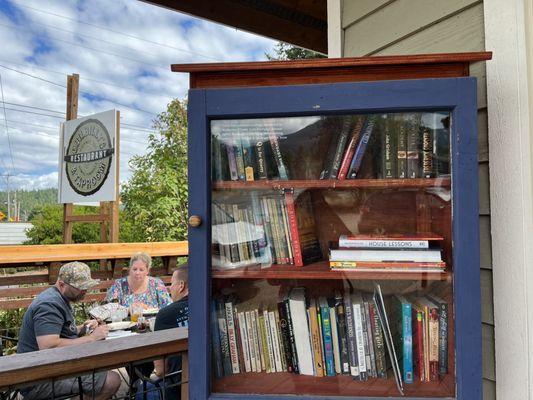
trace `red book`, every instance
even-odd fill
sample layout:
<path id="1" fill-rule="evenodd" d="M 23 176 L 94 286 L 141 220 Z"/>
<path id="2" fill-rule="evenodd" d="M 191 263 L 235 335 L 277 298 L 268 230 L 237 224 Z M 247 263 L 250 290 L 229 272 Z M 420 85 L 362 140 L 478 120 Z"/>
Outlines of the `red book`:
<path id="1" fill-rule="evenodd" d="M 355 152 L 355 148 L 359 139 L 360 135 L 364 122 L 364 117 L 358 117 L 355 125 L 352 132 L 351 137 L 342 160 L 338 175 L 338 180 L 345 180 L 348 172 L 351 161 Z"/>
<path id="2" fill-rule="evenodd" d="M 413 330 L 413 334 L 412 338 L 413 342 L 413 350 L 414 372 L 418 376 L 420 381 L 425 381 L 424 370 L 425 372 L 424 363 L 424 347 L 423 332 L 424 326 L 423 321 L 424 315 L 422 311 L 418 310 L 414 307 L 412 307 Z"/>
<path id="3" fill-rule="evenodd" d="M 294 262 L 294 266 L 303 266 L 303 260 L 298 230 L 298 224 L 293 193 L 289 190 L 285 190 L 285 199 L 286 203 L 288 220 L 290 229 L 291 244 L 293 252 Z"/>

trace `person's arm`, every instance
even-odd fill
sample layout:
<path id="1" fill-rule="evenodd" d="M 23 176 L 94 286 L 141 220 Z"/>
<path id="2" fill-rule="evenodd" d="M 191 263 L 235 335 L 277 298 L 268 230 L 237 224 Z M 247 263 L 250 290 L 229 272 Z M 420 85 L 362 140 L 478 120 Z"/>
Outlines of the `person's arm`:
<path id="1" fill-rule="evenodd" d="M 154 374 L 161 378 L 165 375 L 167 367 L 165 360 L 161 359 L 156 359 L 158 360 L 154 360 Z"/>
<path id="2" fill-rule="evenodd" d="M 105 325 L 99 326 L 89 335 L 71 339 L 65 338 L 60 338 L 59 334 L 55 334 L 43 335 L 36 337 L 39 350 L 43 350 L 45 349 L 63 347 L 87 343 L 105 339 L 110 329 Z"/>
<path id="3" fill-rule="evenodd" d="M 158 308 L 162 308 L 172 303 L 172 300 L 168 291 L 164 283 L 161 279 L 156 279 L 156 287 L 158 302 Z"/>
<path id="4" fill-rule="evenodd" d="M 120 288 L 119 279 L 117 279 L 107 291 L 105 301 L 108 302 L 112 302 L 114 299 L 118 299 L 120 304 L 121 302 L 121 297 Z"/>

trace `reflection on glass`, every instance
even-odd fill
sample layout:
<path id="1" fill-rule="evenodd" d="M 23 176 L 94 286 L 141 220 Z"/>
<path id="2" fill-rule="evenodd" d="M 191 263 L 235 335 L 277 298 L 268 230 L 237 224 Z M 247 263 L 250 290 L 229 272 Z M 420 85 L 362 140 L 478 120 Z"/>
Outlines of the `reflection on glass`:
<path id="1" fill-rule="evenodd" d="M 389 397 L 401 393 L 414 397 L 454 397 L 455 380 L 453 320 L 450 149 L 450 114 L 446 112 L 405 112 L 396 113 L 221 120 L 211 121 L 212 171 L 212 285 L 211 324 L 213 392 L 248 394 Z"/>

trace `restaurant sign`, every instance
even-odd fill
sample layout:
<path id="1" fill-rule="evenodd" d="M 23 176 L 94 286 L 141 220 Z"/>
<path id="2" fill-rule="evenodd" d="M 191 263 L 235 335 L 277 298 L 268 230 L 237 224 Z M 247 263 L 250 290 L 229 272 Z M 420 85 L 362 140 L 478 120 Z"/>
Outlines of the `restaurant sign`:
<path id="1" fill-rule="evenodd" d="M 116 184 L 118 175 L 116 158 L 118 153 L 117 144 L 117 113 L 115 109 L 74 120 L 67 121 L 61 125 L 61 132 L 59 184 L 59 203 L 112 201 L 116 200 Z"/>

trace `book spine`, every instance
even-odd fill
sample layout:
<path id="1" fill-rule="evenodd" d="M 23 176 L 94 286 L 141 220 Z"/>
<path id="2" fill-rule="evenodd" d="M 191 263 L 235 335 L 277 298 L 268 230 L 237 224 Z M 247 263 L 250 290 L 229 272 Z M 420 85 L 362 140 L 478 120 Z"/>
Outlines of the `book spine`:
<path id="1" fill-rule="evenodd" d="M 283 372 L 283 369 L 281 357 L 281 352 L 279 347 L 279 343 L 278 329 L 275 318 L 275 315 L 273 311 L 268 312 L 271 333 L 274 353 L 274 358 L 276 370 L 278 372 Z"/>
<path id="2" fill-rule="evenodd" d="M 291 243 L 290 229 L 288 217 L 288 213 L 284 196 L 278 198 L 278 202 L 281 216 L 283 231 L 284 242 L 287 254 L 288 259 L 288 263 L 292 265 L 294 264 L 294 255 Z"/>
<path id="3" fill-rule="evenodd" d="M 266 371 L 266 365 L 265 352 L 263 346 L 263 341 L 260 320 L 260 315 L 258 309 L 254 309 L 254 315 L 255 313 L 254 319 L 257 331 L 257 335 L 258 349 L 260 356 L 261 371 Z"/>
<path id="4" fill-rule="evenodd" d="M 269 317 L 268 310 L 264 310 L 263 312 L 265 324 L 267 341 L 268 352 L 270 368 L 270 372 L 274 373 L 276 370 L 274 355 L 274 348 L 272 340 L 272 336 L 271 332 L 270 321 Z"/>
<path id="5" fill-rule="evenodd" d="M 323 362 L 321 340 L 320 336 L 316 303 L 315 299 L 311 299 L 309 309 L 309 314 L 311 341 L 313 353 L 314 367 L 315 375 L 320 377 L 324 376 L 324 367 Z"/>
<path id="6" fill-rule="evenodd" d="M 223 181 L 222 166 L 221 143 L 217 137 L 213 137 L 211 145 L 212 147 L 212 181 Z"/>
<path id="7" fill-rule="evenodd" d="M 368 239 L 353 239 L 346 235 L 341 235 L 339 238 L 339 247 L 356 248 L 381 248 L 388 249 L 386 248 L 397 249 L 429 249 L 429 240 L 382 240 L 378 239 L 374 240 Z"/>
<path id="8" fill-rule="evenodd" d="M 235 156 L 237 168 L 238 177 L 240 181 L 245 181 L 246 179 L 244 163 L 244 157 L 243 153 L 242 142 L 240 138 L 236 138 L 235 140 L 234 138 L 235 144 Z"/>
<path id="9" fill-rule="evenodd" d="M 251 372 L 251 363 L 249 347 L 249 342 L 245 317 L 245 312 L 238 312 L 237 315 L 239 323 L 239 328 L 241 340 L 241 351 L 243 355 L 244 361 L 244 366 L 245 372 Z"/>
<path id="10" fill-rule="evenodd" d="M 355 179 L 360 171 L 361 164 L 373 130 L 376 120 L 376 116 L 370 116 L 367 120 L 365 127 L 363 128 L 363 132 L 360 140 L 355 151 L 348 173 L 348 179 Z"/>
<path id="11" fill-rule="evenodd" d="M 242 143 L 243 159 L 244 165 L 245 181 L 255 181 L 255 170 L 253 150 L 251 143 L 249 138 L 243 137 L 241 141 Z"/>
<path id="12" fill-rule="evenodd" d="M 439 372 L 439 337 L 438 310 L 434 308 L 430 309 L 429 326 L 429 365 L 430 381 L 438 381 L 439 377 L 438 370 Z"/>
<path id="13" fill-rule="evenodd" d="M 405 125 L 402 120 L 401 115 L 397 120 L 397 136 L 398 134 L 397 143 L 397 178 L 403 179 L 407 177 L 407 134 Z"/>
<path id="14" fill-rule="evenodd" d="M 364 342 L 362 321 L 361 316 L 361 307 L 359 303 L 353 303 L 353 316 L 354 320 L 355 334 L 357 346 L 357 353 L 359 365 L 359 370 L 360 380 L 366 381 L 368 377 L 367 372 L 366 359 Z"/>
<path id="15" fill-rule="evenodd" d="M 301 247 L 298 230 L 298 223 L 297 219 L 295 206 L 294 197 L 292 190 L 285 190 L 285 198 L 286 206 L 287 210 L 288 222 L 290 229 L 291 244 L 293 252 L 294 260 L 294 266 L 300 267 L 304 265 L 302 256 Z"/>
<path id="16" fill-rule="evenodd" d="M 255 351 L 255 346 L 253 336 L 253 324 L 250 311 L 245 311 L 245 316 L 246 326 L 247 332 L 248 346 L 250 352 L 250 356 L 251 372 L 259 372 L 257 369 L 257 355 Z"/>
<path id="17" fill-rule="evenodd" d="M 425 381 L 424 351 L 424 343 L 423 332 L 424 328 L 423 323 L 423 312 L 418 310 L 413 307 L 412 310 L 413 320 L 414 318 L 413 327 L 413 352 L 415 368 L 414 369 L 415 373 L 419 378 L 420 381 Z"/>
<path id="18" fill-rule="evenodd" d="M 374 372 L 372 369 L 371 357 L 370 350 L 370 346 L 371 342 L 369 340 L 368 332 L 368 328 L 365 310 L 364 301 L 360 302 L 361 316 L 361 320 L 363 332 L 363 340 L 365 356 L 365 361 L 367 373 L 368 378 L 374 377 Z"/>
<path id="19" fill-rule="evenodd" d="M 350 296 L 349 294 L 345 294 L 344 299 L 344 306 L 346 318 L 346 324 L 347 340 L 349 356 L 350 375 L 357 378 L 360 376 L 359 372 L 359 368 L 357 346 L 352 306 Z"/>
<path id="20" fill-rule="evenodd" d="M 343 155 L 345 151 L 346 146 L 351 129 L 352 123 L 352 117 L 344 117 L 340 135 L 337 142 L 337 145 L 330 170 L 329 176 L 325 177 L 331 179 L 336 179 L 338 175 L 342 160 Z"/>
<path id="21" fill-rule="evenodd" d="M 278 257 L 277 252 L 275 246 L 275 242 L 274 235 L 272 218 L 270 214 L 268 206 L 267 199 L 263 197 L 260 201 L 263 218 L 264 227 L 267 240 L 273 263 L 278 264 Z"/>
<path id="22" fill-rule="evenodd" d="M 278 307 L 279 323 L 281 339 L 283 352 L 285 357 L 286 368 L 288 372 L 294 372 L 293 360 L 292 355 L 290 340 L 289 326 L 288 319 L 284 302 L 278 302 L 277 307 Z"/>
<path id="23" fill-rule="evenodd" d="M 335 369 L 333 353 L 333 346 L 332 339 L 331 324 L 329 312 L 329 308 L 326 301 L 321 301 L 320 308 L 321 317 L 322 325 L 322 333 L 324 349 L 325 362 L 326 376 L 335 376 Z"/>
<path id="24" fill-rule="evenodd" d="M 347 336 L 346 329 L 347 331 L 346 317 L 344 304 L 342 298 L 337 302 L 336 307 L 337 321 L 338 325 L 339 343 L 340 358 L 342 374 L 350 374 L 350 369 L 349 354 Z"/>
<path id="25" fill-rule="evenodd" d="M 427 178 L 432 178 L 434 173 L 433 164 L 433 143 L 432 132 L 429 127 L 425 127 L 422 133 L 422 177 Z"/>
<path id="26" fill-rule="evenodd" d="M 211 302 L 211 331 L 212 341 L 213 361 L 215 374 L 216 378 L 221 378 L 224 376 L 224 372 L 222 362 L 221 344 L 220 340 L 218 320 L 217 312 L 216 307 L 216 303 L 213 299 Z"/>
<path id="27" fill-rule="evenodd" d="M 227 328 L 226 316 L 225 315 L 224 303 L 221 301 L 217 301 L 217 310 L 218 322 L 220 338 L 222 359 L 222 363 L 224 372 L 224 376 L 232 375 L 232 367 Z"/>
<path id="28" fill-rule="evenodd" d="M 407 134 L 407 168 L 408 178 L 418 178 L 420 175 L 419 145 L 420 137 L 419 129 L 420 125 L 420 114 L 412 115 L 408 122 L 408 126 L 409 130 Z"/>
<path id="29" fill-rule="evenodd" d="M 241 333 L 237 307 L 233 309 L 233 313 L 235 328 L 235 332 L 237 348 L 238 358 L 239 369 L 241 373 L 245 372 L 245 367 L 243 347 Z"/>
<path id="30" fill-rule="evenodd" d="M 380 326 L 379 322 L 378 315 L 375 309 L 375 305 L 372 301 L 369 305 L 369 310 L 372 326 L 374 340 L 376 363 L 376 372 L 378 378 L 387 378 L 387 372 L 385 352 L 385 347 L 383 333 Z"/>
<path id="31" fill-rule="evenodd" d="M 257 175 L 260 180 L 267 180 L 268 178 L 267 161 L 265 155 L 264 143 L 259 139 L 255 144 L 256 155 L 257 163 Z"/>
<path id="32" fill-rule="evenodd" d="M 285 349 L 283 341 L 282 333 L 281 328 L 281 323 L 278 309 L 277 308 L 273 310 L 275 318 L 278 338 L 278 344 L 280 351 L 280 355 L 283 373 L 288 371 Z"/>
<path id="33" fill-rule="evenodd" d="M 322 360 L 323 372 L 323 376 L 327 376 L 326 363 L 326 359 L 324 343 L 322 323 L 322 318 L 320 308 L 317 302 L 317 310 L 316 308 L 317 313 L 318 329 L 319 340 L 319 344 L 321 351 Z"/>
<path id="34" fill-rule="evenodd" d="M 353 130 L 340 167 L 339 169 L 338 178 L 340 180 L 345 180 L 347 176 L 351 161 L 354 155 L 357 144 L 365 121 L 364 117 L 360 116 L 361 117 L 357 117 L 355 125 Z"/>
<path id="35" fill-rule="evenodd" d="M 342 369 L 340 355 L 340 340 L 338 330 L 338 323 L 336 314 L 336 310 L 335 306 L 331 306 L 333 307 L 329 307 L 329 311 L 331 328 L 331 333 L 333 348 L 333 354 L 335 370 L 335 374 L 342 374 Z"/>
<path id="36" fill-rule="evenodd" d="M 290 308 L 288 299 L 283 301 L 286 312 L 286 316 L 288 325 L 289 338 L 291 349 L 292 365 L 295 373 L 299 373 L 298 362 L 295 339 L 294 336 L 294 328 L 292 322 Z"/>
<path id="37" fill-rule="evenodd" d="M 396 139 L 395 141 L 397 135 L 391 130 L 388 121 L 386 117 L 382 119 L 382 132 L 381 136 L 382 142 L 382 177 L 386 179 L 396 178 L 397 160 Z"/>
<path id="38" fill-rule="evenodd" d="M 407 302 L 402 302 L 402 323 L 403 351 L 403 370 L 404 374 L 403 378 L 405 383 L 413 383 L 413 369 L 412 334 L 412 315 L 411 304 Z"/>
<path id="39" fill-rule="evenodd" d="M 377 377 L 376 366 L 376 362 L 374 346 L 374 341 L 373 334 L 372 323 L 370 315 L 369 303 L 365 297 L 364 304 L 365 317 L 366 327 L 366 331 L 368 339 L 368 344 L 370 356 L 370 368 L 372 377 Z"/>
<path id="40" fill-rule="evenodd" d="M 271 366 L 270 362 L 268 345 L 267 334 L 265 319 L 263 311 L 259 311 L 258 319 L 261 339 L 261 347 L 262 347 L 265 371 L 269 374 L 271 371 Z"/>
<path id="41" fill-rule="evenodd" d="M 439 310 L 439 374 L 444 375 L 448 373 L 448 304 L 442 301 L 439 305 L 440 309 Z"/>
<path id="42" fill-rule="evenodd" d="M 279 143 L 279 138 L 273 130 L 270 125 L 269 132 L 269 138 L 270 144 L 272 149 L 273 157 L 277 166 L 280 181 L 281 180 L 287 180 L 289 179 L 287 170 L 284 163 Z"/>
<path id="43" fill-rule="evenodd" d="M 236 181 L 240 179 L 238 175 L 236 158 L 235 153 L 235 148 L 234 141 L 230 140 L 227 145 L 226 148 L 227 151 L 229 168 L 230 178 L 232 181 Z"/>
<path id="44" fill-rule="evenodd" d="M 275 255 L 275 262 L 278 264 L 283 264 L 285 263 L 280 242 L 280 235 L 277 212 L 275 212 L 275 207 L 273 207 L 273 199 L 269 197 L 264 199 L 267 209 L 270 221 L 270 227 L 272 234 L 273 244 Z"/>
<path id="45" fill-rule="evenodd" d="M 233 302 L 226 302 L 225 305 L 226 318 L 228 339 L 231 365 L 233 374 L 239 374 L 239 357 L 237 345 L 235 325 L 234 321 L 233 308 Z"/>
<path id="46" fill-rule="evenodd" d="M 259 346 L 259 342 L 260 338 L 259 337 L 257 321 L 256 316 L 256 310 L 252 310 L 250 313 L 250 317 L 252 325 L 252 336 L 254 348 L 254 350 L 256 357 L 255 359 L 256 363 L 256 368 L 257 372 L 261 372 L 263 370 L 263 366 L 261 362 L 261 355 Z"/>

